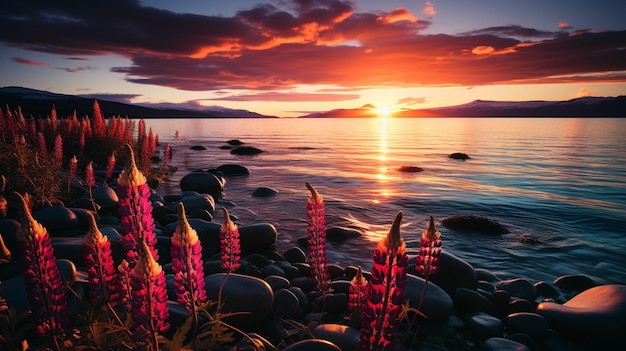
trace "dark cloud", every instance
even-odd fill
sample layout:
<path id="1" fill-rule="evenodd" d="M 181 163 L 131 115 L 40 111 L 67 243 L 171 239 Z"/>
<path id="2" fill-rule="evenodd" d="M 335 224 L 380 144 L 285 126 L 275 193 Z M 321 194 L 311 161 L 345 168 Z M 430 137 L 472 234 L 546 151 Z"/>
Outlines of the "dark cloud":
<path id="1" fill-rule="evenodd" d="M 84 66 L 82 67 L 70 67 L 72 68 L 64 67 L 56 67 L 57 69 L 65 71 L 69 73 L 76 73 L 89 70 L 98 70 L 98 67 L 92 66 Z"/>
<path id="2" fill-rule="evenodd" d="M 208 99 L 206 100 L 235 101 L 268 101 L 291 102 L 314 101 L 342 101 L 355 100 L 361 97 L 357 94 L 333 94 L 311 93 L 296 93 L 292 92 L 288 93 L 276 92 L 263 92 L 265 93 L 249 94 L 242 94 L 234 95 L 212 99 Z"/>
<path id="3" fill-rule="evenodd" d="M 183 90 L 232 92 L 241 89 L 255 89 L 259 94 L 236 94 L 230 99 L 251 100 L 294 101 L 272 91 L 285 91 L 301 84 L 328 84 L 343 89 L 392 86 L 396 87 L 503 84 L 525 82 L 543 82 L 600 81 L 623 80 L 626 69 L 626 31 L 613 32 L 583 31 L 569 33 L 563 30 L 552 32 L 517 26 L 491 27 L 457 35 L 421 35 L 431 22 L 412 19 L 410 12 L 402 8 L 386 13 L 356 13 L 352 2 L 333 0 L 282 0 L 275 5 L 261 4 L 230 17 L 183 14 L 142 6 L 139 2 L 122 0 L 81 2 L 32 0 L 27 2 L 12 1 L 4 4 L 0 17 L 0 42 L 23 49 L 69 56 L 75 59 L 82 56 L 115 54 L 127 57 L 133 64 L 112 70 L 124 74 L 129 82 L 165 86 Z M 354 98 L 348 94 L 295 94 L 292 99 L 335 99 Z M 17 62 L 33 65 L 37 62 L 22 58 L 13 58 Z"/>

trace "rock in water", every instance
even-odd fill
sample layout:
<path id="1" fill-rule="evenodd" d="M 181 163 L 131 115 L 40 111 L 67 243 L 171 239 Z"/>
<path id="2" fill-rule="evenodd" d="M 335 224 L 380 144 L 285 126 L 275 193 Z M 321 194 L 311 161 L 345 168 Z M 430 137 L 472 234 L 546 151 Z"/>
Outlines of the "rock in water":
<path id="1" fill-rule="evenodd" d="M 235 312 L 243 312 L 227 318 L 226 321 L 243 330 L 249 330 L 261 326 L 266 317 L 272 313 L 273 301 L 274 296 L 271 288 L 268 283 L 258 278 L 232 273 L 231 272 L 223 286 L 221 302 L 223 303 L 222 313 Z M 226 274 L 218 273 L 205 277 L 207 295 L 213 301 L 218 301 L 218 295 L 223 281 L 226 277 Z"/>
<path id="2" fill-rule="evenodd" d="M 451 297 L 443 290 L 438 286 L 429 281 L 422 304 L 421 311 L 428 317 L 427 321 L 431 321 L 436 322 L 445 321 L 452 315 L 454 307 Z M 425 280 L 411 274 L 407 274 L 408 285 L 405 289 L 406 298 L 408 299 L 411 307 L 417 308 L 422 291 L 424 286 Z"/>
<path id="3" fill-rule="evenodd" d="M 560 334 L 581 342 L 593 345 L 594 349 L 602 349 L 602 346 L 626 344 L 626 285 L 615 284 L 592 287 L 577 295 L 562 305 L 551 302 L 544 302 L 538 305 L 537 312 L 547 320 L 551 328 Z"/>
<path id="4" fill-rule="evenodd" d="M 470 159 L 470 156 L 468 154 L 459 152 L 454 152 L 456 153 L 449 154 L 448 157 L 452 159 L 461 160 L 465 160 Z"/>
<path id="5" fill-rule="evenodd" d="M 259 154 L 263 152 L 264 151 L 255 147 L 247 146 L 241 146 L 231 150 L 231 154 L 238 155 L 255 155 Z"/>
<path id="6" fill-rule="evenodd" d="M 473 215 L 457 215 L 446 218 L 441 221 L 442 225 L 447 228 L 459 231 L 471 232 L 475 232 L 494 235 L 510 233 L 508 229 L 496 221 L 486 218 Z"/>
<path id="7" fill-rule="evenodd" d="M 180 182 L 180 186 L 182 191 L 195 191 L 199 193 L 209 194 L 215 197 L 219 195 L 223 189 L 223 184 L 218 177 L 210 173 L 202 172 L 193 172 L 186 175 L 182 178 Z"/>

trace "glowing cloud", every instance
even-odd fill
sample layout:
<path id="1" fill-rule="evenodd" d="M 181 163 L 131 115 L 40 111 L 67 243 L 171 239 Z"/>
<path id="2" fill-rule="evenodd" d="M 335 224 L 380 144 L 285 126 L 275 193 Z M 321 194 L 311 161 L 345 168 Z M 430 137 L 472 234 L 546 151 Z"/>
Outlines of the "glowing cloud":
<path id="1" fill-rule="evenodd" d="M 484 46 L 480 45 L 482 46 L 477 46 L 472 49 L 472 54 L 479 55 L 485 55 L 490 54 L 495 52 L 495 49 L 491 46 Z"/>
<path id="2" fill-rule="evenodd" d="M 432 2 L 425 2 L 425 8 L 421 12 L 425 14 L 431 16 L 435 15 L 437 12 Z"/>
<path id="3" fill-rule="evenodd" d="M 48 66 L 48 64 L 40 61 L 37 61 L 25 58 L 16 57 L 12 57 L 11 60 L 17 63 L 30 65 L 39 66 Z"/>
<path id="4" fill-rule="evenodd" d="M 401 21 L 417 22 L 418 19 L 410 12 L 403 8 L 397 8 L 389 13 L 384 17 L 380 17 L 376 20 L 386 24 L 389 24 Z"/>

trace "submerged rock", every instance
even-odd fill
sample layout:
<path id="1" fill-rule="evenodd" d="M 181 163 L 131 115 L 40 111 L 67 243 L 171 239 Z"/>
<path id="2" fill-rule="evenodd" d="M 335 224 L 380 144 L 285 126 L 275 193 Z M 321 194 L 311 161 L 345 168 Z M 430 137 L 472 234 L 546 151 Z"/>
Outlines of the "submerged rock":
<path id="1" fill-rule="evenodd" d="M 424 168 L 419 167 L 415 166 L 401 166 L 396 170 L 400 172 L 415 173 L 424 171 Z"/>
<path id="2" fill-rule="evenodd" d="M 456 152 L 448 155 L 449 158 L 459 160 L 465 160 L 470 159 L 470 157 L 469 155 L 465 153 Z"/>
<path id="3" fill-rule="evenodd" d="M 254 190 L 252 194 L 253 197 L 269 197 L 277 195 L 280 191 L 267 187 L 259 187 Z"/>
<path id="4" fill-rule="evenodd" d="M 241 147 L 234 148 L 231 150 L 231 154 L 240 155 L 255 155 L 259 154 L 263 152 L 264 151 L 255 147 L 247 146 L 239 146 Z"/>
<path id="5" fill-rule="evenodd" d="M 509 230 L 501 224 L 494 220 L 473 215 L 456 215 L 443 219 L 441 222 L 444 227 L 454 230 L 468 232 L 476 232 L 495 235 L 509 233 Z"/>
<path id="6" fill-rule="evenodd" d="M 184 176 L 180 181 L 180 187 L 182 191 L 195 191 L 199 193 L 203 193 L 211 195 L 215 197 L 221 193 L 223 189 L 223 184 L 221 180 L 216 176 L 210 173 L 204 172 L 193 172 Z"/>

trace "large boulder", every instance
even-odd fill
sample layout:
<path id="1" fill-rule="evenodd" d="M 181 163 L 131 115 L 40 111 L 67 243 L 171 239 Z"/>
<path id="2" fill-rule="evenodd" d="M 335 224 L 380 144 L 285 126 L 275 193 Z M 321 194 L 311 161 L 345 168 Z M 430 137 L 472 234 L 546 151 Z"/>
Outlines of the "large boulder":
<path id="1" fill-rule="evenodd" d="M 563 304 L 551 302 L 544 302 L 538 305 L 537 312 L 547 320 L 550 327 L 560 334 L 583 343 L 588 343 L 598 349 L 611 345 L 626 345 L 626 297 L 626 285 L 615 284 L 594 287 L 584 291 Z"/>
<path id="2" fill-rule="evenodd" d="M 220 300 L 223 305 L 221 313 L 235 313 L 235 315 L 229 317 L 225 320 L 236 327 L 245 331 L 261 326 L 265 319 L 272 313 L 274 296 L 271 288 L 268 283 L 258 278 L 239 274 L 231 273 L 228 276 L 222 272 L 205 277 L 207 295 L 212 301 L 216 301 Z M 222 287 L 222 294 L 220 299 L 219 292 Z"/>
<path id="3" fill-rule="evenodd" d="M 260 223 L 246 226 L 242 226 L 238 228 L 240 236 L 240 241 L 242 254 L 257 253 L 265 252 L 274 248 L 278 234 L 275 227 L 271 224 L 267 223 Z"/>
<path id="4" fill-rule="evenodd" d="M 474 215 L 456 215 L 443 219 L 441 222 L 444 227 L 461 232 L 473 232 L 492 235 L 504 234 L 509 233 L 509 230 L 501 224 L 494 220 L 487 218 Z"/>
<path id="5" fill-rule="evenodd" d="M 448 320 L 447 319 L 452 315 L 454 308 L 452 299 L 445 291 L 438 286 L 430 282 L 428 282 L 423 301 L 422 302 L 420 310 L 428 317 L 427 321 L 439 322 Z M 407 274 L 408 286 L 404 289 L 405 293 L 405 297 L 409 300 L 410 307 L 417 308 L 425 282 L 425 280 L 411 274 Z"/>
<path id="6" fill-rule="evenodd" d="M 213 174 L 205 172 L 193 172 L 186 175 L 182 178 L 180 182 L 180 186 L 182 191 L 195 191 L 199 193 L 209 194 L 215 197 L 221 193 L 223 189 L 223 183 L 218 177 Z"/>
<path id="7" fill-rule="evenodd" d="M 466 261 L 446 251 L 442 251 L 440 259 L 440 271 L 430 276 L 430 281 L 431 281 L 446 291 L 452 297 L 457 288 L 465 288 L 473 290 L 476 290 L 478 285 L 477 275 L 473 267 Z"/>
<path id="8" fill-rule="evenodd" d="M 46 228 L 50 236 L 75 236 L 81 234 L 82 230 L 80 227 L 80 222 L 76 214 L 66 207 L 56 205 L 49 207 L 44 207 L 33 214 L 33 218 Z"/>
<path id="9" fill-rule="evenodd" d="M 213 196 L 206 194 L 202 194 L 195 192 L 187 192 L 183 194 L 180 200 L 172 202 L 168 207 L 169 207 L 171 211 L 175 211 L 178 207 L 179 202 L 184 204 L 186 214 L 190 214 L 199 210 L 204 210 L 208 211 L 213 216 L 215 209 L 215 201 Z"/>

